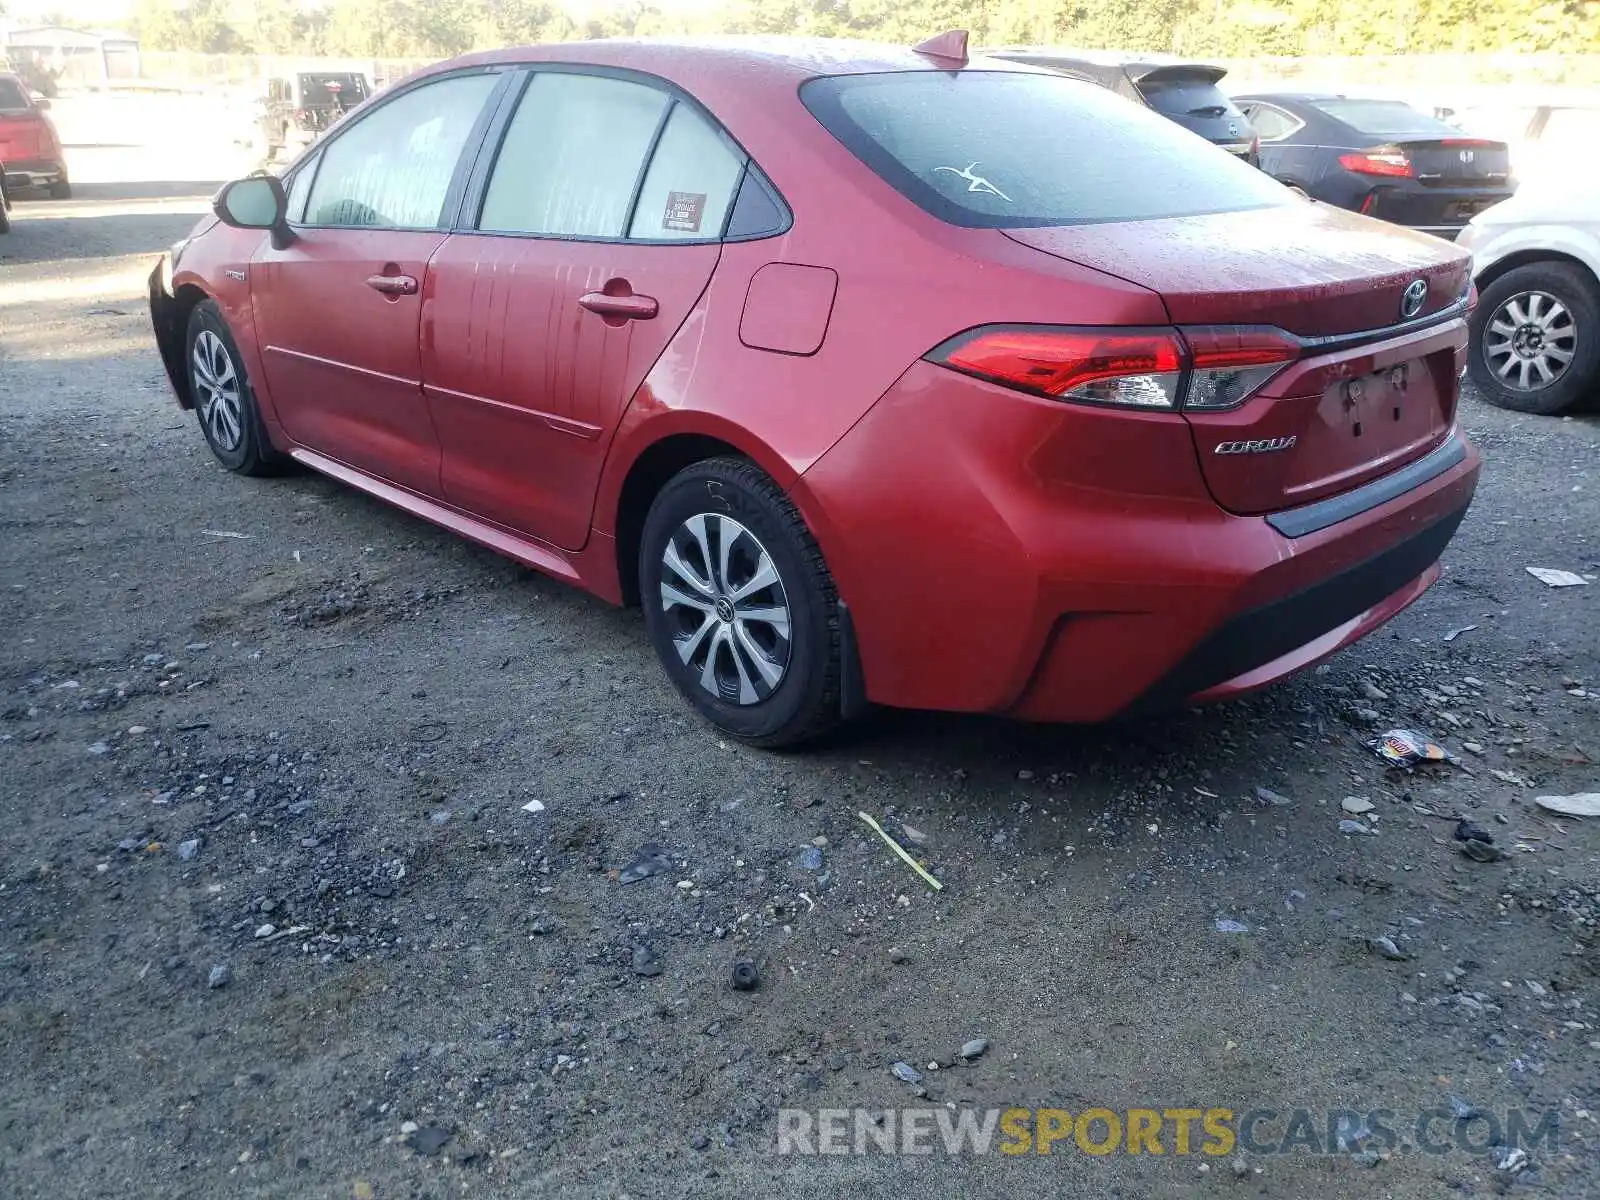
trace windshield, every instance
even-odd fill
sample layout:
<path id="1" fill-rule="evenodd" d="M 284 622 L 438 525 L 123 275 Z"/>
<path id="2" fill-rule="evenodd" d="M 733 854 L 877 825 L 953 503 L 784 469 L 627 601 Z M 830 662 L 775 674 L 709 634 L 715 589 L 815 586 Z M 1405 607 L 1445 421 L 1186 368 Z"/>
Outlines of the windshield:
<path id="1" fill-rule="evenodd" d="M 1290 194 L 1271 179 L 1164 118 L 1091 84 L 1051 74 L 971 71 L 917 72 L 819 77 L 802 86 L 801 99 L 816 118 L 870 169 L 930 214 L 953 224 L 971 227 L 1008 228 L 1141 220 L 1270 207 L 1293 202 Z"/>
<path id="2" fill-rule="evenodd" d="M 1400 101 L 1346 99 L 1329 99 L 1310 102 L 1311 106 L 1365 134 L 1383 138 L 1410 137 L 1426 138 L 1459 137 L 1461 132 L 1459 128 L 1425 114 Z"/>
<path id="3" fill-rule="evenodd" d="M 0 78 L 0 111 L 7 110 L 26 110 L 31 107 L 28 97 L 21 86 L 16 80 L 8 78 Z"/>
<path id="4" fill-rule="evenodd" d="M 303 98 L 302 108 L 352 108 L 366 98 L 368 94 L 364 78 L 358 74 L 302 74 L 299 78 Z"/>

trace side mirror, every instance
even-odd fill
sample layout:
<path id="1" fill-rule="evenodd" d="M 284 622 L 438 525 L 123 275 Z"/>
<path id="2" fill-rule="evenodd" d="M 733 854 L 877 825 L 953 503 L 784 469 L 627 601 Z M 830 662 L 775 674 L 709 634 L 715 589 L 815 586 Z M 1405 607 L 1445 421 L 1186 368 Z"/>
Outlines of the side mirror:
<path id="1" fill-rule="evenodd" d="M 51 102 L 48 98 L 41 96 L 33 97 L 32 104 L 36 111 L 48 111 L 52 107 Z"/>
<path id="2" fill-rule="evenodd" d="M 281 182 L 275 175 L 253 175 L 227 183 L 217 194 L 212 205 L 214 213 L 223 223 L 236 228 L 269 230 L 273 234 L 273 247 L 281 249 L 294 239 L 287 222 L 287 198 Z"/>

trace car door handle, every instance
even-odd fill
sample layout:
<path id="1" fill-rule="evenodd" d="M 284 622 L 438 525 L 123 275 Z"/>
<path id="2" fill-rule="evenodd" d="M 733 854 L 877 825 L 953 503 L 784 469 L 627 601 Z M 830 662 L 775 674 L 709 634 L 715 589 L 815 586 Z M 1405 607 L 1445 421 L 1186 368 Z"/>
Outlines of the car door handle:
<path id="1" fill-rule="evenodd" d="M 418 282 L 414 277 L 400 274 L 375 274 L 367 278 L 366 283 L 368 287 L 389 296 L 397 296 L 415 295 L 418 291 Z"/>
<path id="2" fill-rule="evenodd" d="M 593 292 L 582 295 L 578 300 L 579 305 L 604 317 L 620 320 L 641 319 L 651 319 L 657 316 L 659 309 L 657 299 L 643 295 L 631 294 L 614 295 L 603 292 Z"/>

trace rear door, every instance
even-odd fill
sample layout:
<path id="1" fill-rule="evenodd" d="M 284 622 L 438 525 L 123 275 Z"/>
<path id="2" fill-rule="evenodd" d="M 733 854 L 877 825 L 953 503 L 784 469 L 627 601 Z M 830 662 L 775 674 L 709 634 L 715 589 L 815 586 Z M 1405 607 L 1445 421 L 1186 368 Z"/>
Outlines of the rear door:
<path id="1" fill-rule="evenodd" d="M 438 494 L 439 448 L 421 391 L 420 318 L 427 263 L 448 237 L 444 229 L 464 186 L 463 150 L 480 137 L 490 101 L 503 76 L 487 72 L 470 72 L 424 82 L 396 95 L 339 133 L 321 153 L 295 240 L 280 250 L 266 238 L 249 269 L 256 328 L 271 396 L 280 421 L 294 441 L 379 477 L 427 495 Z"/>
<path id="2" fill-rule="evenodd" d="M 430 265 L 423 319 L 423 378 L 442 449 L 443 490 L 448 501 L 481 516 L 567 549 L 579 548 L 587 539 L 596 488 L 609 441 L 629 400 L 703 292 L 717 263 L 724 223 L 746 169 L 745 157 L 710 118 L 685 98 L 648 83 L 579 71 L 545 69 L 532 74 L 509 119 L 468 228 L 453 235 Z"/>

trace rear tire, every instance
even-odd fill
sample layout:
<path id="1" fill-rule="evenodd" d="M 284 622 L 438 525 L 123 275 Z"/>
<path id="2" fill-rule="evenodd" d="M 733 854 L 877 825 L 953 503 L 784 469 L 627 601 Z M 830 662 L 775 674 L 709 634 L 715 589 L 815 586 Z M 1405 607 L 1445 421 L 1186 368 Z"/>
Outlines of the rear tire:
<path id="1" fill-rule="evenodd" d="M 200 301 L 190 314 L 185 345 L 190 391 L 203 434 L 217 460 L 230 471 L 249 477 L 281 473 L 291 460 L 273 447 L 266 432 L 242 357 L 218 305 L 209 299 Z"/>
<path id="2" fill-rule="evenodd" d="M 719 457 L 690 465 L 665 485 L 650 508 L 641 536 L 639 570 L 641 601 L 650 638 L 667 673 L 691 704 L 720 731 L 747 744 L 770 748 L 792 746 L 817 737 L 841 720 L 842 650 L 841 612 L 836 589 L 819 549 L 794 506 L 771 478 L 747 460 Z"/>
<path id="3" fill-rule="evenodd" d="M 70 200 L 72 197 L 72 188 L 69 182 L 62 182 L 49 186 L 48 193 L 51 198 L 57 200 Z"/>
<path id="4" fill-rule="evenodd" d="M 8 197 L 4 187 L 3 180 L 0 180 L 0 234 L 5 234 L 9 232 L 11 227 L 8 212 L 10 206 Z"/>
<path id="5" fill-rule="evenodd" d="M 1557 415 L 1593 393 L 1600 384 L 1600 284 L 1581 267 L 1558 260 L 1523 265 L 1505 273 L 1484 289 L 1471 322 L 1469 374 L 1486 399 L 1500 407 L 1538 415 Z"/>

